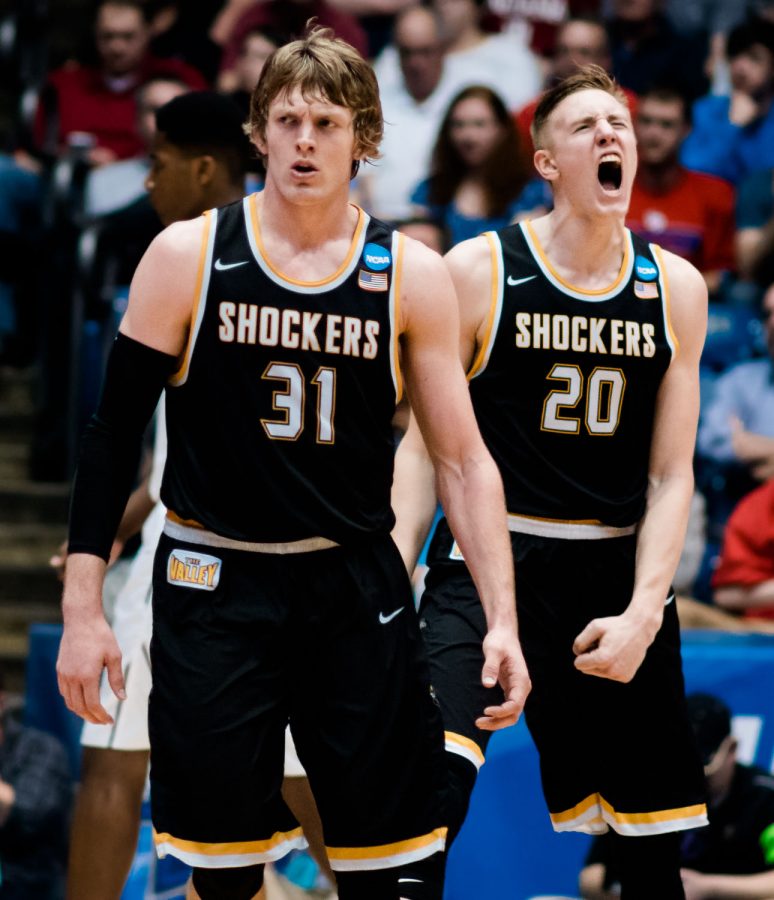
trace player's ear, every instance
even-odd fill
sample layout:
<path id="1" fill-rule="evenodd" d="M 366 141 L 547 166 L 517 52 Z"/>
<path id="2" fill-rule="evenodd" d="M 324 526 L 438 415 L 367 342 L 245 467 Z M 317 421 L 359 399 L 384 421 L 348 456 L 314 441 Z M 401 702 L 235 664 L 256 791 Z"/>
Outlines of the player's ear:
<path id="1" fill-rule="evenodd" d="M 268 149 L 265 138 L 265 135 L 259 132 L 257 128 L 254 128 L 250 134 L 250 140 L 256 148 L 261 156 L 264 157 L 268 155 Z"/>
<path id="2" fill-rule="evenodd" d="M 540 176 L 549 181 L 557 180 L 558 174 L 558 169 L 555 161 L 549 149 L 542 148 L 535 151 L 534 158 L 534 164 L 537 171 Z"/>
<path id="3" fill-rule="evenodd" d="M 217 161 L 210 155 L 204 155 L 196 158 L 194 164 L 195 168 L 194 171 L 197 182 L 201 186 L 205 186 L 209 184 L 213 181 L 217 167 Z"/>

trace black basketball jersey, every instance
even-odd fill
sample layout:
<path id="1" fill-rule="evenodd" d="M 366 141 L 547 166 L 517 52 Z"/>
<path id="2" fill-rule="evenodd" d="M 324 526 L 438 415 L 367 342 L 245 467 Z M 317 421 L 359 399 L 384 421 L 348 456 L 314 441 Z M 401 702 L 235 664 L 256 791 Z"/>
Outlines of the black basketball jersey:
<path id="1" fill-rule="evenodd" d="M 552 535 L 551 524 L 599 525 L 622 528 L 634 525 L 644 512 L 649 456 L 657 391 L 678 345 L 670 326 L 668 289 L 660 250 L 627 230 L 625 255 L 616 281 L 605 290 L 585 291 L 568 284 L 552 267 L 528 222 L 486 234 L 492 251 L 492 302 L 486 337 L 469 373 L 471 394 L 480 430 L 502 473 L 512 530 Z M 529 520 L 549 522 L 539 527 Z"/>
<path id="2" fill-rule="evenodd" d="M 397 323 L 402 237 L 361 211 L 350 251 L 335 274 L 319 282 L 297 282 L 278 271 L 264 252 L 255 194 L 242 201 L 205 214 L 206 232 L 200 265 L 198 296 L 184 361 L 166 391 L 169 448 L 160 496 L 175 516 L 232 539 L 256 542 L 285 542 L 320 536 L 343 544 L 372 533 L 389 533 L 394 521 L 390 503 L 393 462 L 392 416 L 401 390 L 398 364 Z"/>

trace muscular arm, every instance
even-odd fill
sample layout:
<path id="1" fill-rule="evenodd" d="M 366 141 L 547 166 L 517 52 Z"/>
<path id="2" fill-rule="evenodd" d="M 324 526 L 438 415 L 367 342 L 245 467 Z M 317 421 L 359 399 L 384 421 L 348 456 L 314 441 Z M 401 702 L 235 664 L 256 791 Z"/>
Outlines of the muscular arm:
<path id="1" fill-rule="evenodd" d="M 516 635 L 515 592 L 511 548 L 506 525 L 506 512 L 500 475 L 478 432 L 463 370 L 458 356 L 459 320 L 453 284 L 443 263 L 436 255 L 414 241 L 406 240 L 404 271 L 405 290 L 401 312 L 403 363 L 409 400 L 435 471 L 436 489 L 452 529 L 461 548 L 481 598 L 489 629 L 484 644 L 485 660 L 483 684 L 493 684 L 499 678 L 506 692 L 508 725 L 520 712 L 530 685 Z M 426 466 L 415 456 L 415 473 L 428 472 Z M 420 515 L 426 517 L 429 506 L 425 492 Z"/>
<path id="2" fill-rule="evenodd" d="M 622 615 L 592 621 L 575 640 L 576 667 L 587 673 L 626 682 L 634 676 L 662 623 L 664 602 L 678 562 L 685 534 L 693 488 L 692 460 L 699 404 L 698 363 L 706 330 L 707 302 L 706 288 L 700 274 L 688 263 L 671 254 L 664 254 L 671 299 L 671 317 L 679 348 L 663 379 L 657 399 L 650 457 L 646 510 L 638 530 L 634 590 L 628 608 Z"/>
<path id="3" fill-rule="evenodd" d="M 59 688 L 69 708 L 90 722 L 105 724 L 112 721 L 99 701 L 99 680 L 103 667 L 107 667 L 110 685 L 119 697 L 123 696 L 120 650 L 102 612 L 102 590 L 107 556 L 129 493 L 134 473 L 131 460 L 138 454 L 143 431 L 163 387 L 163 374 L 159 375 L 157 389 L 146 385 L 142 399 L 133 396 L 131 372 L 118 364 L 115 352 L 108 367 L 101 403 L 83 442 L 90 452 L 82 452 L 74 487 L 71 517 L 70 543 L 62 605 L 64 629 L 57 666 Z M 186 340 L 195 291 L 204 223 L 201 219 L 173 225 L 153 242 L 140 263 L 132 283 L 128 309 L 120 327 L 121 333 L 139 343 L 139 352 L 150 360 L 154 350 L 172 360 L 181 356 Z M 167 364 L 158 360 L 158 372 L 163 373 Z"/>

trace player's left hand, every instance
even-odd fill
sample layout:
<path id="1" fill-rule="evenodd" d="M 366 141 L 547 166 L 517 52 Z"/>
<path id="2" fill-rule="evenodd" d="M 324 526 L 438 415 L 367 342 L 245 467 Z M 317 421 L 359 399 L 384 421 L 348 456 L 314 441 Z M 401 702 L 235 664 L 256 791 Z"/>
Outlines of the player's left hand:
<path id="1" fill-rule="evenodd" d="M 656 632 L 651 628 L 644 627 L 643 622 L 623 613 L 619 616 L 605 617 L 592 620 L 575 639 L 572 649 L 576 656 L 575 667 L 583 673 L 626 683 L 634 677 L 643 660 Z"/>
<path id="2" fill-rule="evenodd" d="M 483 715 L 476 720 L 476 726 L 481 730 L 495 731 L 514 725 L 520 716 L 531 687 L 531 682 L 515 629 L 495 628 L 489 630 L 483 642 L 485 661 L 482 671 L 482 682 L 485 687 L 493 687 L 499 681 L 505 695 L 503 703 L 485 707 Z"/>
<path id="3" fill-rule="evenodd" d="M 712 876 L 688 869 L 681 869 L 681 876 L 686 900 L 708 900 L 713 894 L 711 882 Z"/>

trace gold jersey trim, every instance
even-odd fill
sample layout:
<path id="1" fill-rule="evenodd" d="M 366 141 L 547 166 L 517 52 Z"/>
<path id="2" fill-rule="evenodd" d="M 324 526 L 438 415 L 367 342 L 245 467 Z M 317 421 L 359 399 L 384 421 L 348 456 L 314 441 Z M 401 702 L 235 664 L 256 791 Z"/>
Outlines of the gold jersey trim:
<path id="1" fill-rule="evenodd" d="M 391 868 L 428 857 L 445 848 L 447 827 L 440 827 L 427 834 L 390 844 L 368 847 L 325 847 L 332 867 L 333 871 L 349 871 Z"/>
<path id="2" fill-rule="evenodd" d="M 196 526 L 192 527 L 167 518 L 163 528 L 165 534 L 175 540 L 211 547 L 261 553 L 284 555 L 311 552 L 337 547 L 337 543 L 327 538 L 317 536 L 289 542 L 249 542 L 228 538 Z"/>
<path id="3" fill-rule="evenodd" d="M 480 373 L 487 365 L 497 333 L 502 312 L 503 298 L 503 258 L 501 244 L 499 238 L 495 232 L 485 232 L 484 236 L 489 244 L 491 264 L 490 306 L 483 340 L 480 348 L 467 374 L 468 382 Z"/>
<path id="4" fill-rule="evenodd" d="M 572 539 L 601 539 L 614 538 L 634 534 L 637 527 L 637 523 L 620 527 L 607 525 L 598 520 L 569 520 L 535 517 L 508 513 L 508 528 L 510 532 L 528 534 L 542 537 Z"/>
<path id="5" fill-rule="evenodd" d="M 366 226 L 371 218 L 359 207 L 355 206 L 359 217 L 345 258 L 333 274 L 322 279 L 311 281 L 303 281 L 287 275 L 272 263 L 266 252 L 262 237 L 257 199 L 257 193 L 253 193 L 244 201 L 249 213 L 250 227 L 247 232 L 259 260 L 279 284 L 304 289 L 315 290 L 322 287 L 331 286 L 347 277 L 356 257 L 361 249 Z"/>
<path id="6" fill-rule="evenodd" d="M 396 396 L 396 405 L 403 397 L 403 381 L 400 363 L 400 310 L 401 298 L 403 257 L 405 245 L 405 236 L 396 230 L 393 234 L 392 250 L 393 262 L 393 274 L 389 297 L 389 313 L 391 332 L 390 364 Z"/>
<path id="7" fill-rule="evenodd" d="M 624 228 L 624 254 L 618 274 L 613 282 L 607 287 L 593 290 L 575 286 L 561 276 L 550 261 L 543 248 L 533 228 L 530 220 L 525 220 L 520 224 L 528 246 L 542 272 L 554 286 L 566 293 L 579 299 L 598 301 L 610 299 L 617 295 L 629 280 L 633 268 L 634 256 L 630 231 Z"/>
<path id="8" fill-rule="evenodd" d="M 484 764 L 485 758 L 483 753 L 478 745 L 470 739 L 457 733 L 445 731 L 445 748 L 446 752 L 453 753 L 466 759 L 474 765 L 477 770 Z"/>
<path id="9" fill-rule="evenodd" d="M 683 807 L 639 813 L 623 813 L 618 811 L 598 793 L 590 795 L 572 808 L 556 813 L 549 813 L 555 831 L 579 831 L 595 834 L 602 833 L 612 828 L 619 834 L 630 836 L 639 836 L 657 834 L 690 829 L 708 824 L 706 804 L 701 803 Z"/>
<path id="10" fill-rule="evenodd" d="M 651 250 L 658 263 L 659 271 L 659 280 L 661 287 L 663 315 L 667 340 L 672 351 L 673 358 L 679 353 L 680 345 L 672 324 L 671 311 L 671 294 L 668 277 L 664 260 L 662 248 L 656 244 L 650 244 Z"/>
<path id="11" fill-rule="evenodd" d="M 300 827 L 288 832 L 277 832 L 266 840 L 237 842 L 212 843 L 191 841 L 177 838 L 170 834 L 153 832 L 153 838 L 158 854 L 161 858 L 171 855 L 194 867 L 215 868 L 250 865 L 271 862 L 281 858 L 293 849 L 302 849 L 308 845 Z"/>
<path id="12" fill-rule="evenodd" d="M 206 304 L 206 298 L 208 290 L 217 216 L 217 210 L 210 210 L 203 213 L 204 227 L 200 251 L 196 285 L 192 307 L 187 343 L 179 368 L 170 379 L 170 385 L 179 386 L 185 383 L 187 379 L 194 348 L 203 317 Z"/>

